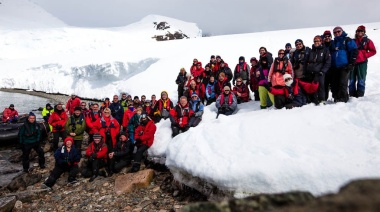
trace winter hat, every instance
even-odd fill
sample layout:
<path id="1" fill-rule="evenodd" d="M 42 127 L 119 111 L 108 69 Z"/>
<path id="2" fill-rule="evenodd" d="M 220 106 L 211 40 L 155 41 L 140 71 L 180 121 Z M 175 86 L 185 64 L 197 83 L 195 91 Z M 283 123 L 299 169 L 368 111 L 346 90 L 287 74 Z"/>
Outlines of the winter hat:
<path id="1" fill-rule="evenodd" d="M 359 26 L 358 27 L 356 31 L 363 30 L 364 32 L 365 33 L 366 33 L 366 29 L 365 26 L 361 25 Z"/>
<path id="2" fill-rule="evenodd" d="M 52 104 L 48 103 L 47 102 L 46 107 L 51 107 L 51 105 Z"/>
<path id="3" fill-rule="evenodd" d="M 32 111 L 31 113 L 30 111 L 29 116 L 34 116 L 35 117 L 36 116 Z"/>
<path id="4" fill-rule="evenodd" d="M 224 91 L 228 91 L 226 90 L 230 91 L 230 87 L 229 86 L 225 86 L 224 89 Z"/>
<path id="5" fill-rule="evenodd" d="M 76 107 L 75 106 L 74 111 L 79 111 L 77 110 L 82 111 L 82 108 L 80 107 Z"/>
<path id="6" fill-rule="evenodd" d="M 139 99 L 139 97 L 138 96 L 134 96 L 134 99 Z"/>
<path id="7" fill-rule="evenodd" d="M 259 50 L 260 51 L 262 49 L 266 50 L 264 51 L 267 52 L 267 49 L 264 47 L 260 47 Z"/>
<path id="8" fill-rule="evenodd" d="M 164 94 L 168 95 L 167 91 L 163 91 L 162 90 L 161 95 Z"/>
<path id="9" fill-rule="evenodd" d="M 197 93 L 195 92 L 193 92 L 191 96 L 191 97 L 195 96 L 198 97 Z"/>
<path id="10" fill-rule="evenodd" d="M 210 59 L 215 58 L 215 55 L 211 55 Z"/>
<path id="11" fill-rule="evenodd" d="M 69 136 L 65 138 L 64 141 L 64 145 L 66 146 L 67 141 L 71 141 L 72 144 L 74 144 L 74 141 L 72 137 Z"/>
<path id="12" fill-rule="evenodd" d="M 111 98 L 106 97 L 108 98 L 106 98 L 104 99 L 109 101 L 110 99 Z"/>
<path id="13" fill-rule="evenodd" d="M 131 98 L 131 95 L 128 95 L 127 98 Z"/>
<path id="14" fill-rule="evenodd" d="M 208 63 L 205 67 L 205 68 L 209 67 L 210 69 L 210 65 Z"/>
<path id="15" fill-rule="evenodd" d="M 218 58 L 221 59 L 221 56 L 217 55 L 216 58 L 217 60 Z"/>
<path id="16" fill-rule="evenodd" d="M 323 36 L 329 35 L 330 37 L 332 35 L 330 30 L 326 30 L 325 32 L 324 30 Z"/>
<path id="17" fill-rule="evenodd" d="M 59 102 L 55 105 L 63 105 L 63 103 L 61 102 Z"/>
<path id="18" fill-rule="evenodd" d="M 300 42 L 302 45 L 303 43 L 304 42 L 300 39 L 298 39 L 295 41 L 295 45 L 296 44 Z"/>
<path id="19" fill-rule="evenodd" d="M 250 60 L 250 62 L 254 61 L 258 62 L 259 61 L 255 58 L 257 57 L 252 57 Z"/>
<path id="20" fill-rule="evenodd" d="M 224 64 L 225 63 L 223 59 L 220 61 L 220 64 Z"/>
<path id="21" fill-rule="evenodd" d="M 142 113 L 139 120 L 140 120 L 140 123 L 142 119 L 147 119 L 148 117 L 146 113 Z"/>
<path id="22" fill-rule="evenodd" d="M 94 140 L 96 138 L 100 138 L 101 139 L 102 138 L 101 134 L 97 132 L 97 134 L 96 132 L 93 136 Z"/>
<path id="23" fill-rule="evenodd" d="M 284 74 L 283 76 L 285 83 L 289 88 L 293 82 L 293 79 L 291 75 L 289 74 Z M 290 77 L 290 80 L 286 81 L 286 79 L 289 79 Z"/>
<path id="24" fill-rule="evenodd" d="M 240 56 L 239 58 L 239 62 L 241 60 L 245 61 L 245 60 L 244 56 Z"/>
<path id="25" fill-rule="evenodd" d="M 289 46 L 290 47 L 292 47 L 290 43 L 287 43 L 285 46 L 285 48 Z"/>
<path id="26" fill-rule="evenodd" d="M 337 30 L 339 30 L 343 31 L 342 27 L 338 26 L 336 26 L 333 30 L 333 32 Z"/>
<path id="27" fill-rule="evenodd" d="M 10 107 L 14 107 L 14 104 L 10 104 L 9 108 Z"/>

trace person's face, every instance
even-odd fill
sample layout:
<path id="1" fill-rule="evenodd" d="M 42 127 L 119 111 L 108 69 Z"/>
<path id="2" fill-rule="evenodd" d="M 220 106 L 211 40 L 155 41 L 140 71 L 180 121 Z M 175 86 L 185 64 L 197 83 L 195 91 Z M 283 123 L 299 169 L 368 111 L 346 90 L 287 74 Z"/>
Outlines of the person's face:
<path id="1" fill-rule="evenodd" d="M 156 96 L 154 95 L 152 95 L 151 98 L 152 100 L 156 100 Z"/>
<path id="2" fill-rule="evenodd" d="M 145 96 L 141 96 L 141 101 L 145 101 L 146 99 L 146 97 Z"/>
<path id="3" fill-rule="evenodd" d="M 303 48 L 303 44 L 301 42 L 297 42 L 295 45 L 297 50 L 299 50 Z"/>
<path id="4" fill-rule="evenodd" d="M 109 103 L 109 100 L 107 99 L 104 101 L 107 103 Z"/>
<path id="5" fill-rule="evenodd" d="M 79 110 L 75 110 L 74 113 L 77 117 L 78 116 L 81 114 L 81 111 Z"/>
<path id="6" fill-rule="evenodd" d="M 186 70 L 182 69 L 180 71 L 181 74 L 185 73 L 185 71 Z"/>
<path id="7" fill-rule="evenodd" d="M 266 53 L 265 48 L 264 50 L 263 48 L 259 50 L 259 53 L 260 55 L 264 55 Z"/>
<path id="8" fill-rule="evenodd" d="M 150 105 L 149 101 L 148 103 L 147 101 L 145 104 L 146 107 L 149 107 Z"/>
<path id="9" fill-rule="evenodd" d="M 128 97 L 124 94 L 122 96 L 123 101 L 124 100 Z"/>
<path id="10" fill-rule="evenodd" d="M 340 29 L 336 29 L 338 30 L 333 31 L 334 37 L 337 37 L 341 36 L 343 31 Z"/>
<path id="11" fill-rule="evenodd" d="M 331 40 L 331 35 L 324 35 L 324 42 L 330 42 Z"/>
<path id="12" fill-rule="evenodd" d="M 279 53 L 278 51 L 278 56 L 279 58 L 283 58 L 285 53 L 283 52 L 285 51 L 280 51 Z"/>
<path id="13" fill-rule="evenodd" d="M 210 77 L 210 82 L 214 82 L 215 80 L 215 78 L 214 77 Z"/>
<path id="14" fill-rule="evenodd" d="M 221 75 L 219 75 L 219 81 L 223 81 L 224 79 L 225 78 Z"/>
<path id="15" fill-rule="evenodd" d="M 139 101 L 138 97 L 137 99 L 136 97 L 133 101 L 136 103 L 140 102 Z"/>
<path id="16" fill-rule="evenodd" d="M 205 71 L 210 71 L 210 69 L 207 65 L 207 67 L 205 67 Z"/>
<path id="17" fill-rule="evenodd" d="M 127 99 L 130 100 L 131 100 L 131 96 L 127 96 Z"/>
<path id="18" fill-rule="evenodd" d="M 111 112 L 107 111 L 105 112 L 104 113 L 105 118 L 106 117 L 110 117 L 110 113 Z"/>
<path id="19" fill-rule="evenodd" d="M 201 68 L 201 64 L 197 64 L 197 69 L 200 69 Z"/>
<path id="20" fill-rule="evenodd" d="M 81 103 L 81 108 L 84 109 L 86 108 L 86 104 L 85 103 Z"/>
<path id="21" fill-rule="evenodd" d="M 291 50 L 291 46 L 286 46 L 286 50 Z"/>
<path id="22" fill-rule="evenodd" d="M 224 92 L 225 94 L 229 94 L 230 93 L 230 89 L 225 89 Z"/>
<path id="23" fill-rule="evenodd" d="M 60 110 L 62 110 L 62 105 L 60 103 L 58 106 L 57 104 L 57 109 Z"/>
<path id="24" fill-rule="evenodd" d="M 36 117 L 34 116 L 30 116 L 29 115 L 28 120 L 30 123 L 34 123 L 36 119 Z"/>
<path id="25" fill-rule="evenodd" d="M 127 139 L 125 135 L 121 135 L 120 138 L 121 141 L 126 141 Z"/>
<path id="26" fill-rule="evenodd" d="M 69 149 L 72 145 L 72 141 L 71 140 L 67 140 L 69 141 L 66 141 L 66 147 L 69 147 Z"/>
<path id="27" fill-rule="evenodd" d="M 209 59 L 213 62 L 217 59 L 214 58 Z"/>
<path id="28" fill-rule="evenodd" d="M 314 39 L 313 43 L 314 41 L 314 46 L 319 46 L 323 43 L 322 42 L 321 40 L 316 38 L 317 39 Z"/>
<path id="29" fill-rule="evenodd" d="M 118 100 L 118 96 L 114 96 L 113 99 L 114 102 L 117 102 Z"/>
<path id="30" fill-rule="evenodd" d="M 94 138 L 94 141 L 96 144 L 100 143 L 101 139 L 102 138 Z"/>
<path id="31" fill-rule="evenodd" d="M 360 29 L 356 31 L 356 35 L 359 37 L 363 37 L 365 33 L 364 30 L 360 30 Z"/>
<path id="32" fill-rule="evenodd" d="M 195 64 L 199 61 L 196 59 L 195 59 L 193 60 L 193 64 Z"/>
<path id="33" fill-rule="evenodd" d="M 241 85 L 242 83 L 242 79 L 237 79 L 236 81 L 237 85 Z"/>
<path id="34" fill-rule="evenodd" d="M 221 58 L 217 58 L 216 61 L 219 63 L 221 60 Z"/>
<path id="35" fill-rule="evenodd" d="M 135 112 L 139 115 L 143 114 L 142 113 L 142 110 L 138 110 Z"/>
<path id="36" fill-rule="evenodd" d="M 187 102 L 187 99 L 186 98 L 182 98 L 181 100 L 180 98 L 180 102 L 181 106 L 186 106 Z"/>
<path id="37" fill-rule="evenodd" d="M 49 106 L 45 107 L 49 110 L 52 108 Z"/>
<path id="38" fill-rule="evenodd" d="M 223 67 L 226 65 L 223 63 L 221 63 L 220 66 Z"/>
<path id="39" fill-rule="evenodd" d="M 252 60 L 251 63 L 252 67 L 253 66 L 257 65 L 257 61 L 256 60 Z"/>
<path id="40" fill-rule="evenodd" d="M 71 98 L 74 99 L 75 99 L 76 95 L 72 95 Z"/>
<path id="41" fill-rule="evenodd" d="M 167 99 L 168 95 L 166 93 L 162 93 L 161 96 L 162 99 Z"/>
<path id="42" fill-rule="evenodd" d="M 243 60 L 239 60 L 239 63 L 243 63 L 245 61 Z"/>
<path id="43" fill-rule="evenodd" d="M 92 105 L 92 109 L 94 112 L 98 112 L 99 108 L 99 106 L 97 105 Z"/>

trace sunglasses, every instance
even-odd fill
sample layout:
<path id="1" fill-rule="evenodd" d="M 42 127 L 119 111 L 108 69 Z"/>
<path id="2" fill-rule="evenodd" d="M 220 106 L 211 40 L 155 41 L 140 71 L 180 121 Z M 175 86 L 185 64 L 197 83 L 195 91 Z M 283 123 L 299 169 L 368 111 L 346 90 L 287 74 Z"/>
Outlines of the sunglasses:
<path id="1" fill-rule="evenodd" d="M 302 43 L 296 43 L 298 44 L 294 44 L 297 46 L 302 46 Z"/>
<path id="2" fill-rule="evenodd" d="M 321 40 L 314 40 L 314 44 L 315 43 L 319 42 L 320 44 Z"/>
<path id="3" fill-rule="evenodd" d="M 223 90 L 226 91 L 231 91 L 229 90 Z"/>
<path id="4" fill-rule="evenodd" d="M 243 82 L 241 81 L 235 81 L 238 82 Z"/>
<path id="5" fill-rule="evenodd" d="M 292 80 L 292 78 L 288 78 L 284 80 L 286 81 L 284 82 L 287 82 L 291 80 Z"/>
<path id="6" fill-rule="evenodd" d="M 332 32 L 335 34 L 343 32 L 340 30 Z"/>
<path id="7" fill-rule="evenodd" d="M 278 55 L 282 55 L 286 53 L 283 52 L 279 52 Z"/>
<path id="8" fill-rule="evenodd" d="M 323 37 L 328 38 L 332 37 L 330 36 L 332 35 L 326 35 Z"/>
<path id="9" fill-rule="evenodd" d="M 362 30 L 358 30 L 355 32 L 365 32 Z"/>
<path id="10" fill-rule="evenodd" d="M 104 114 L 110 114 L 110 112 L 104 112 Z"/>

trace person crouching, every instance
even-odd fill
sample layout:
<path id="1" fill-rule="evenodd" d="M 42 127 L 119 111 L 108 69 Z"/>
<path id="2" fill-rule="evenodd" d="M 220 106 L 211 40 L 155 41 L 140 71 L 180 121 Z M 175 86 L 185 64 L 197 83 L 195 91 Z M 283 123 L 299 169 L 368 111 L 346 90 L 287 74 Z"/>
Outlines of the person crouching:
<path id="1" fill-rule="evenodd" d="M 98 177 L 99 173 L 99 169 L 105 166 L 107 158 L 107 154 L 108 150 L 107 146 L 104 142 L 101 135 L 99 133 L 95 133 L 93 137 L 94 141 L 87 147 L 86 152 L 86 157 L 88 158 L 87 169 L 84 169 L 84 170 L 82 174 L 84 177 L 90 177 L 89 183 L 93 181 Z"/>
<path id="2" fill-rule="evenodd" d="M 218 110 L 219 115 L 220 114 L 223 114 L 227 116 L 230 115 L 236 110 L 237 106 L 237 100 L 235 96 L 231 91 L 230 93 L 230 88 L 229 86 L 225 86 L 224 88 L 224 92 L 220 95 L 216 101 L 215 107 L 216 106 Z"/>
<path id="3" fill-rule="evenodd" d="M 43 189 L 50 188 L 54 185 L 60 176 L 65 172 L 69 172 L 68 180 L 69 181 L 67 182 L 72 184 L 77 182 L 76 177 L 78 173 L 79 167 L 78 169 L 78 164 L 81 158 L 81 154 L 79 150 L 75 148 L 74 144 L 73 146 L 74 141 L 72 137 L 68 137 L 64 140 L 64 144 L 60 148 L 56 150 L 54 154 L 55 160 L 55 166 L 47 180 L 42 184 L 41 188 Z"/>
<path id="4" fill-rule="evenodd" d="M 109 174 L 112 175 L 113 173 L 117 173 L 119 172 L 125 167 L 131 164 L 131 157 L 133 153 L 134 147 L 134 146 L 129 138 L 128 133 L 126 132 L 121 132 L 120 135 L 119 140 L 117 144 L 115 149 L 109 153 L 108 152 L 109 162 Z"/>

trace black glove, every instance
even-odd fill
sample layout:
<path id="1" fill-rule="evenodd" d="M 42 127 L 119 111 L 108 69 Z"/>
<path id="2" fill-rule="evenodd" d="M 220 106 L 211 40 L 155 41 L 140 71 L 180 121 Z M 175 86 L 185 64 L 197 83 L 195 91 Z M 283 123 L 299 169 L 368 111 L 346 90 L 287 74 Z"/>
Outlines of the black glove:
<path id="1" fill-rule="evenodd" d="M 283 76 L 285 74 L 285 70 L 281 70 L 280 74 L 281 73 Z"/>
<path id="2" fill-rule="evenodd" d="M 97 154 L 95 153 L 94 152 L 91 156 L 91 158 L 95 160 L 97 158 Z"/>
<path id="3" fill-rule="evenodd" d="M 59 131 L 63 129 L 63 126 L 61 125 L 56 125 L 55 129 Z"/>
<path id="4" fill-rule="evenodd" d="M 270 81 L 268 84 L 264 84 L 264 86 L 268 91 L 272 91 L 271 90 L 272 85 Z"/>
<path id="5" fill-rule="evenodd" d="M 293 94 L 291 92 L 288 96 L 288 99 L 293 100 L 294 98 Z"/>

